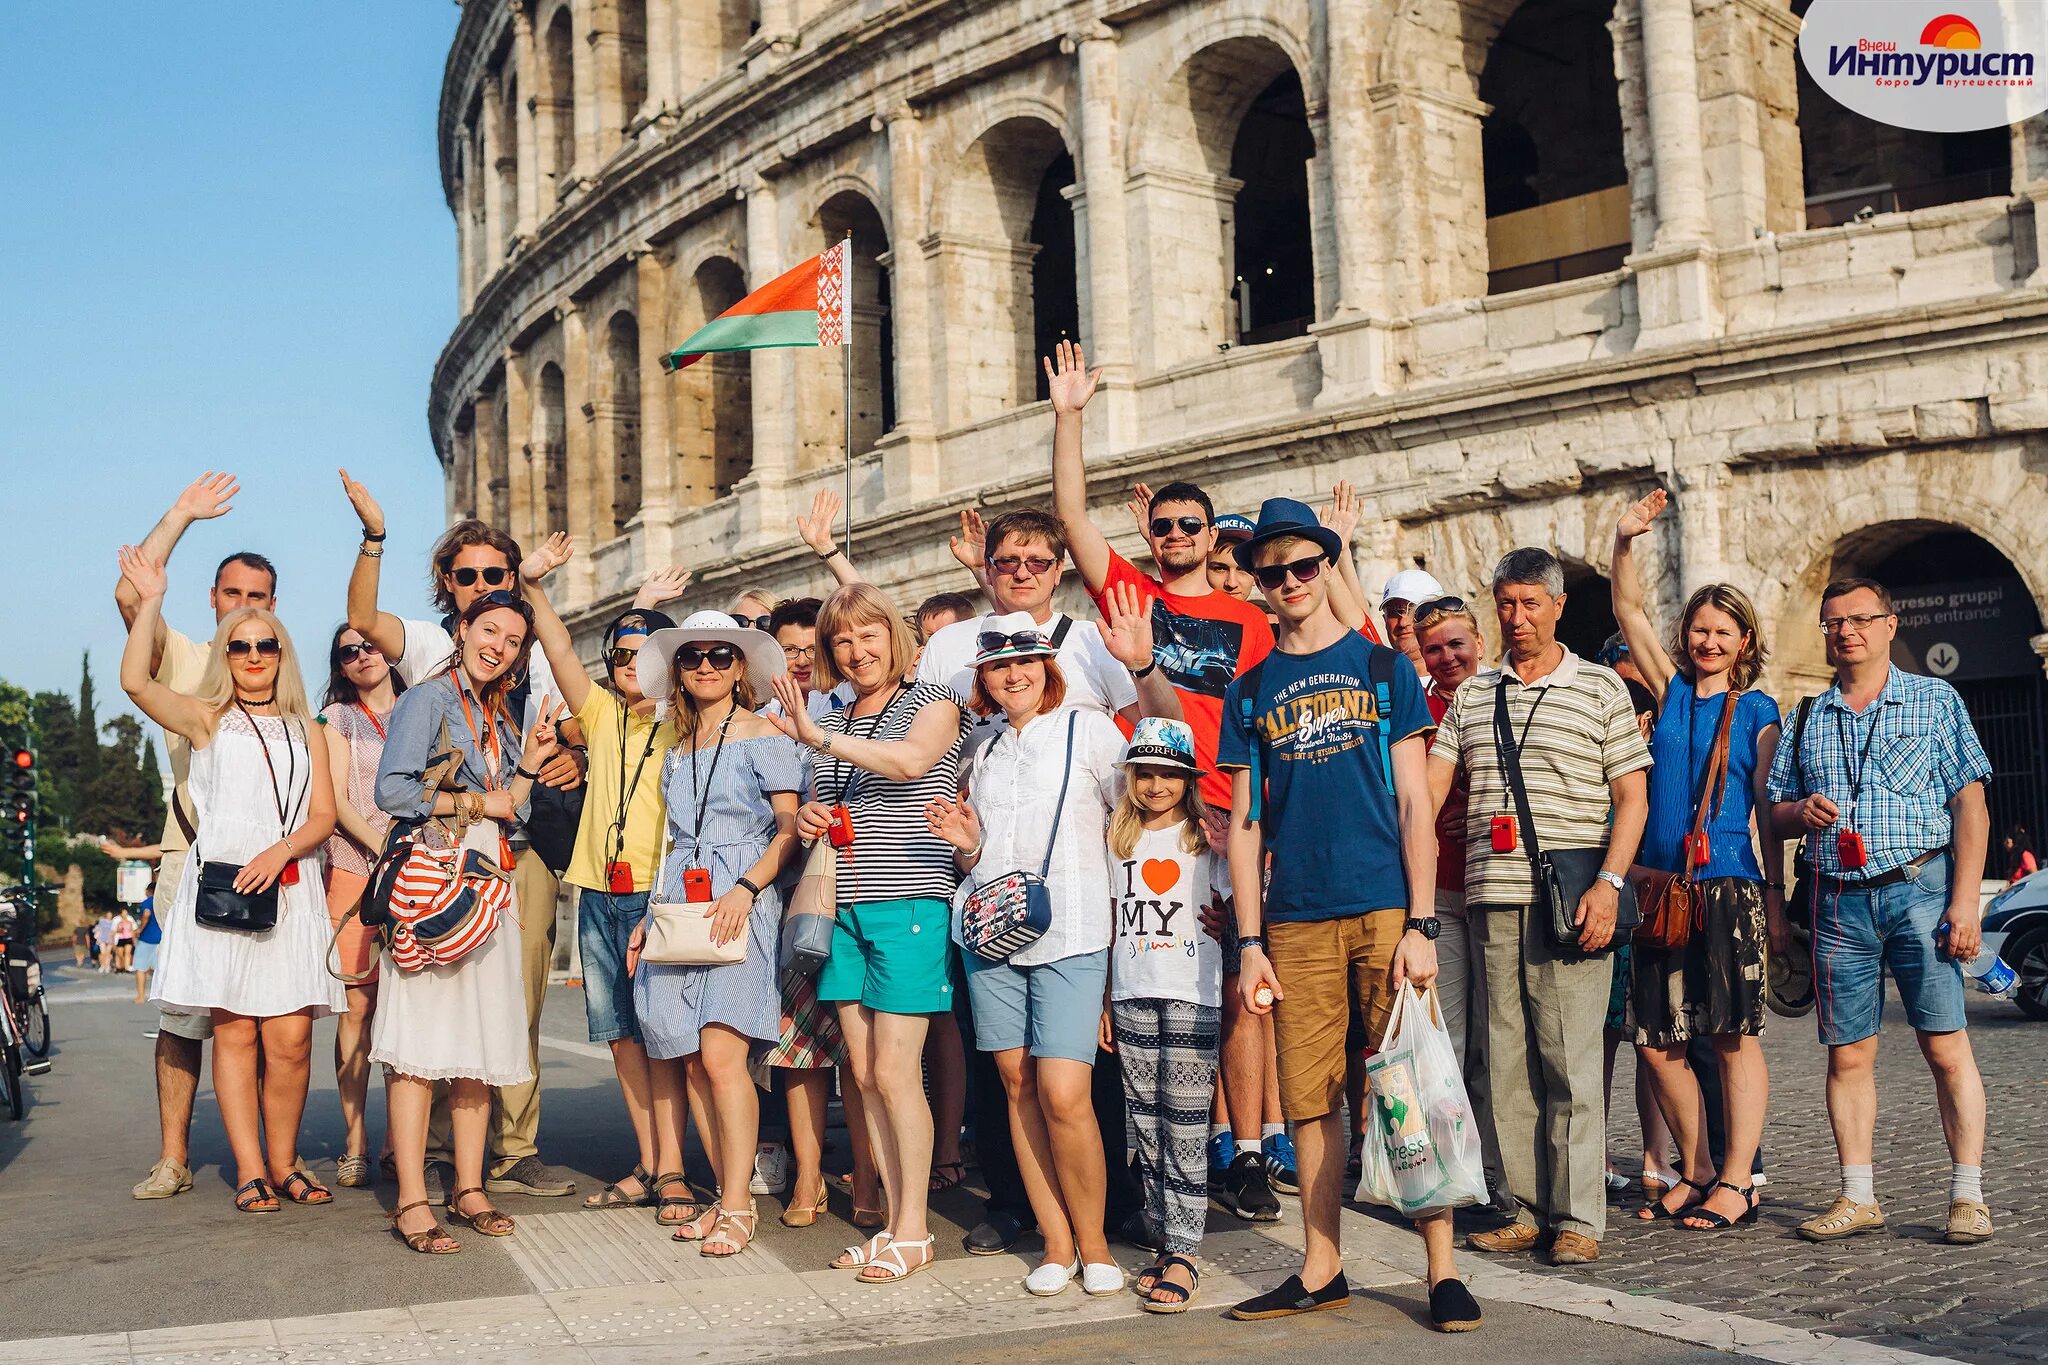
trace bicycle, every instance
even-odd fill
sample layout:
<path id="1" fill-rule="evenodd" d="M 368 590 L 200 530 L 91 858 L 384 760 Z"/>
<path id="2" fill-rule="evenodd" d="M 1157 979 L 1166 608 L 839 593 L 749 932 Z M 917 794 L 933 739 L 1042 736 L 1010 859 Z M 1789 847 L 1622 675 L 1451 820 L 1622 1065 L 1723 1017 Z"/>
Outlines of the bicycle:
<path id="1" fill-rule="evenodd" d="M 20 909 L 30 904 L 39 888 L 19 887 L 0 892 L 0 941 L 7 943 L 7 969 L 0 972 L 0 1105 L 12 1119 L 21 1120 L 25 1111 L 24 1077 L 46 1073 L 52 1065 L 46 1060 L 24 1061 L 23 1052 L 27 1042 L 22 1024 L 30 1018 L 28 986 L 33 981 L 37 1011 L 41 1021 L 43 1049 L 48 1047 L 47 1009 L 42 1005 L 39 964 L 35 962 L 32 948 L 17 943 L 27 932 L 20 928 Z M 26 951 L 20 971 L 15 969 L 17 951 Z"/>
<path id="2" fill-rule="evenodd" d="M 16 935 L 10 930 L 0 930 L 0 949 L 4 949 L 5 967 L 14 1001 L 16 1029 L 28 1051 L 38 1058 L 47 1056 L 50 1044 L 50 1023 L 41 965 L 35 950 L 33 930 Z M 24 913 L 31 924 L 34 920 L 34 898 L 44 887 L 16 887 L 0 893 L 0 900 Z"/>

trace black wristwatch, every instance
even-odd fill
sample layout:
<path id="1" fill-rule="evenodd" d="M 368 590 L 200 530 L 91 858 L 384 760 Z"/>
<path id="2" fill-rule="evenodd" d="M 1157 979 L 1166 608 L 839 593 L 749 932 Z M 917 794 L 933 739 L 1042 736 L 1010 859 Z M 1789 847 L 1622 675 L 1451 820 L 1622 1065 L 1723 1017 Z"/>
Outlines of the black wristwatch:
<path id="1" fill-rule="evenodd" d="M 1241 935 L 1237 941 L 1237 948 L 1241 953 L 1246 947 L 1257 946 L 1263 951 L 1266 946 L 1265 937 L 1261 934 L 1254 934 L 1250 935 Z"/>
<path id="2" fill-rule="evenodd" d="M 1441 927 L 1439 917 L 1432 915 L 1427 917 L 1410 917 L 1405 920 L 1404 931 L 1412 930 L 1419 933 L 1426 939 L 1433 942 L 1439 938 Z"/>
<path id="3" fill-rule="evenodd" d="M 762 893 L 760 888 L 754 884 L 747 878 L 743 876 L 736 879 L 735 884 L 748 890 L 757 901 Z"/>

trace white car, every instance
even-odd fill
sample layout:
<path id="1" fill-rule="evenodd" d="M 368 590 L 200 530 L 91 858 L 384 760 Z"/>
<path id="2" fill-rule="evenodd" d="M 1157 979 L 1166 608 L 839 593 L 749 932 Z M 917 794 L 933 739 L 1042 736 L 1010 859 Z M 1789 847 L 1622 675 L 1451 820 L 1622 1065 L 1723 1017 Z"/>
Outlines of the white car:
<path id="1" fill-rule="evenodd" d="M 1983 920 L 1984 949 L 1995 952 L 2016 974 L 2011 998 L 2032 1019 L 2048 1019 L 2048 868 L 2009 885 L 1989 902 Z"/>

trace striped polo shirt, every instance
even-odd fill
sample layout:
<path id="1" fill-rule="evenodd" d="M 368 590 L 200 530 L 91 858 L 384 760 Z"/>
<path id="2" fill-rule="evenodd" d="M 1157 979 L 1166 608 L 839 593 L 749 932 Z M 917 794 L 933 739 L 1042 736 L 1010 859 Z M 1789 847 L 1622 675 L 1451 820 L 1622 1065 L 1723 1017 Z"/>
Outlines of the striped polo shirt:
<path id="1" fill-rule="evenodd" d="M 1467 868 L 1467 904 L 1528 904 L 1534 897 L 1534 882 L 1526 847 L 1505 854 L 1493 852 L 1489 824 L 1496 814 L 1515 812 L 1493 724 L 1496 690 L 1505 684 L 1509 719 L 1521 751 L 1521 770 L 1539 843 L 1545 849 L 1605 847 L 1608 839 L 1611 807 L 1610 783 L 1623 775 L 1651 767 L 1652 760 L 1636 722 L 1625 684 L 1612 670 L 1583 660 L 1566 648 L 1561 663 L 1548 675 L 1524 684 L 1511 669 L 1486 669 L 1460 685 L 1440 722 L 1431 759 L 1456 760 L 1469 777 Z"/>

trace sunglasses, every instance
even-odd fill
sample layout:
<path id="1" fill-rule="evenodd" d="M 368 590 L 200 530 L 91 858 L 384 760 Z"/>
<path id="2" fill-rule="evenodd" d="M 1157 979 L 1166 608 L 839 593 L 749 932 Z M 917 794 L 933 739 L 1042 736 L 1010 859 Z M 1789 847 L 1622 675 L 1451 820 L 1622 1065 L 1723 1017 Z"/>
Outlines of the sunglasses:
<path id="1" fill-rule="evenodd" d="M 694 670 L 700 667 L 708 660 L 714 669 L 722 671 L 733 667 L 739 657 L 739 652 L 734 646 L 727 644 L 716 644 L 705 650 L 693 645 L 685 645 L 678 648 L 674 656 L 676 664 L 686 670 Z"/>
<path id="2" fill-rule="evenodd" d="M 608 651 L 606 657 L 610 666 L 614 669 L 620 669 L 634 663 L 639 652 L 639 646 L 629 648 L 625 647 L 614 647 Z"/>
<path id="3" fill-rule="evenodd" d="M 526 617 L 530 614 L 529 609 L 520 598 L 508 591 L 500 589 L 488 592 L 479 597 L 472 606 L 480 604 L 486 607 L 511 609 Z M 499 570 L 487 570 L 486 572 L 504 572 Z"/>
<path id="4" fill-rule="evenodd" d="M 512 571 L 508 568 L 494 566 L 480 569 L 472 566 L 467 566 L 450 570 L 450 576 L 457 585 L 464 587 L 474 586 L 480 577 L 487 586 L 496 587 L 507 581 Z"/>
<path id="5" fill-rule="evenodd" d="M 337 658 L 343 665 L 351 664 L 363 656 L 378 656 L 382 653 L 374 643 L 362 642 L 341 645 L 337 650 Z"/>
<path id="6" fill-rule="evenodd" d="M 1163 517 L 1155 517 L 1150 522 L 1151 535 L 1156 539 L 1165 538 L 1176 526 L 1185 535 L 1194 536 L 1210 525 L 1203 517 L 1189 515 L 1175 518 Z"/>
<path id="7" fill-rule="evenodd" d="M 738 616 L 734 618 L 738 626 L 742 628 L 751 628 L 766 631 L 770 629 L 772 618 L 769 614 L 755 617 Z"/>
<path id="8" fill-rule="evenodd" d="M 1049 573 L 1058 563 L 1058 559 L 1041 557 L 1022 557 L 1012 555 L 998 557 L 989 561 L 990 568 L 1000 575 L 1014 575 L 1021 566 L 1034 577 Z"/>
<path id="9" fill-rule="evenodd" d="M 1047 647 L 1044 637 L 1033 631 L 1025 631 L 1008 634 L 984 631 L 978 635 L 979 651 L 985 655 L 1009 648 L 1041 652 Z"/>
<path id="10" fill-rule="evenodd" d="M 1327 562 L 1324 557 L 1318 555 L 1300 559 L 1283 564 L 1262 566 L 1251 570 L 1257 582 L 1264 590 L 1279 589 L 1290 575 L 1300 584 L 1306 584 L 1315 580 L 1321 572 Z"/>
<path id="11" fill-rule="evenodd" d="M 228 641 L 225 647 L 226 655 L 231 658 L 244 658 L 252 652 L 264 658 L 276 658 L 281 652 L 281 643 L 276 637 L 265 637 L 257 640 L 237 639 Z"/>

